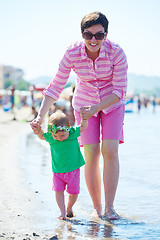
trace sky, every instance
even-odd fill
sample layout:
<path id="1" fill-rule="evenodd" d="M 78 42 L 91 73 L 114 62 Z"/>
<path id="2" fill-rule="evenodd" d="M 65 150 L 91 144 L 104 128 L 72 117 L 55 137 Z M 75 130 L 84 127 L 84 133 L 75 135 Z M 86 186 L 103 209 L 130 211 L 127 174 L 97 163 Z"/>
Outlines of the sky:
<path id="1" fill-rule="evenodd" d="M 80 29 L 80 23 L 83 17 L 88 13 L 95 11 L 100 11 L 105 14 L 109 21 L 108 39 L 119 44 L 126 53 L 129 67 L 128 72 L 131 73 L 149 76 L 160 76 L 160 14 L 160 0 L 78 0 L 80 1 L 72 0 L 0 0 L 0 64 L 12 66 L 17 68 L 21 68 L 24 72 L 24 80 L 30 80 L 42 76 L 54 76 L 57 71 L 59 63 L 64 54 L 67 47 L 74 42 L 82 40 Z"/>

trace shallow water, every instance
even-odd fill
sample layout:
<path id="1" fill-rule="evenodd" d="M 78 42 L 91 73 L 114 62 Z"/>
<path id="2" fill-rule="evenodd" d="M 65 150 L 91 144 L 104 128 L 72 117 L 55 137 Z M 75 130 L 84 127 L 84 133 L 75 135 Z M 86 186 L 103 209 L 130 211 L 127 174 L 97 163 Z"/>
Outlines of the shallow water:
<path id="1" fill-rule="evenodd" d="M 92 210 L 92 203 L 86 187 L 84 178 L 83 167 L 81 169 L 81 192 L 74 208 L 76 215 L 72 220 L 64 221 L 56 220 L 59 215 L 59 211 L 55 199 L 54 194 L 51 189 L 52 176 L 51 167 L 49 147 L 45 142 L 39 140 L 31 132 L 21 143 L 24 154 L 21 160 L 21 167 L 24 171 L 26 181 L 31 189 L 35 192 L 35 197 L 39 203 L 41 210 L 36 209 L 36 213 L 40 218 L 40 222 L 34 227 L 38 227 L 47 234 L 57 235 L 58 239 L 114 239 L 119 240 L 132 239 L 136 240 L 143 239 L 160 239 L 160 216 L 159 212 L 160 208 L 160 179 L 159 175 L 160 169 L 160 108 L 157 108 L 156 113 L 152 113 L 152 109 L 143 109 L 139 114 L 136 112 L 126 114 L 124 124 L 125 144 L 120 145 L 120 178 L 115 203 L 115 208 L 122 217 L 119 221 L 110 221 L 110 222 L 94 217 Z M 103 162 L 101 157 L 100 163 L 102 172 Z M 102 190 L 102 199 L 105 193 Z M 103 208 L 104 206 L 104 198 L 103 200 Z M 44 210 L 42 216 L 42 210 Z"/>

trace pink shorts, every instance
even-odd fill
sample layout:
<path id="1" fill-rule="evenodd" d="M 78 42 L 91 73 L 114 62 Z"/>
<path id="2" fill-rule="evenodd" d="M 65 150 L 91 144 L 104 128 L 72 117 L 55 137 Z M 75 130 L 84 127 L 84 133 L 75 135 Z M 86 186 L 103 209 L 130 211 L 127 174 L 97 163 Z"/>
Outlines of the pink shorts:
<path id="1" fill-rule="evenodd" d="M 107 114 L 104 114 L 101 110 L 98 114 L 97 117 L 92 116 L 88 121 L 88 126 L 86 130 L 82 132 L 81 131 L 81 136 L 79 138 L 79 143 L 81 147 L 84 145 L 97 143 L 101 143 L 100 139 L 104 140 L 105 139 L 110 139 L 119 140 L 119 143 L 124 143 L 123 128 L 124 115 L 125 111 L 125 106 L 123 105 L 113 110 Z M 77 125 L 80 125 L 81 119 L 80 113 L 79 112 L 75 110 L 75 116 Z M 101 135 L 100 133 L 101 130 Z"/>
<path id="2" fill-rule="evenodd" d="M 70 172 L 64 173 L 53 173 L 53 183 L 52 190 L 57 191 L 64 191 L 66 189 L 66 191 L 70 194 L 79 194 L 80 190 L 80 168 L 79 168 L 75 170 Z M 66 187 L 67 185 L 67 190 Z"/>

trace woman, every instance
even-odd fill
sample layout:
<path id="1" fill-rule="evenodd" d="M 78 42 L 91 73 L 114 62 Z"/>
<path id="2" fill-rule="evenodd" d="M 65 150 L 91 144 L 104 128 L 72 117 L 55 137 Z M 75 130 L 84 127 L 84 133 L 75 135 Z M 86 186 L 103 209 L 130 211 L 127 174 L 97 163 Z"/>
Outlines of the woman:
<path id="1" fill-rule="evenodd" d="M 101 177 L 99 163 L 100 152 L 102 153 L 104 161 L 103 177 L 105 196 L 105 208 L 104 215 L 109 219 L 119 219 L 119 215 L 115 211 L 113 207 L 119 176 L 119 168 L 118 149 L 119 143 L 123 143 L 123 125 L 125 101 L 127 81 L 127 62 L 126 57 L 122 49 L 117 45 L 111 42 L 107 39 L 108 29 L 108 21 L 105 15 L 99 12 L 93 12 L 85 16 L 81 22 L 81 31 L 84 41 L 70 46 L 66 51 L 59 65 L 58 71 L 55 77 L 48 87 L 43 91 L 44 97 L 38 116 L 31 124 L 32 128 L 42 123 L 43 119 L 49 108 L 58 98 L 65 85 L 72 68 L 77 76 L 77 81 L 73 99 L 73 105 L 75 112 L 75 116 L 77 124 L 81 124 L 80 111 L 84 119 L 88 119 L 88 128 L 81 134 L 80 141 L 80 145 L 84 146 L 85 162 L 85 178 L 88 189 L 98 216 L 102 216 L 101 193 Z M 102 143 L 100 150 L 100 135 Z"/>

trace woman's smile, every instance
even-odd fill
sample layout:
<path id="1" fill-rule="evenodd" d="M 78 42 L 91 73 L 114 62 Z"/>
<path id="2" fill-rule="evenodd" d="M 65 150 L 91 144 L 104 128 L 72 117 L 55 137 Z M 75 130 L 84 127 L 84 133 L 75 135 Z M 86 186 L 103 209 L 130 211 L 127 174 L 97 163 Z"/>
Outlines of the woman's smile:
<path id="1" fill-rule="evenodd" d="M 84 37 L 85 44 L 86 50 L 86 52 L 89 58 L 93 60 L 93 61 L 98 57 L 100 49 L 103 43 L 106 38 L 107 34 L 105 34 L 104 38 L 101 40 L 97 40 L 96 38 L 96 34 L 99 33 L 104 33 L 104 27 L 100 24 L 96 24 L 98 25 L 94 25 L 86 29 L 85 28 L 85 32 L 91 33 L 91 35 L 93 34 L 92 38 L 91 39 L 87 39 Z"/>

